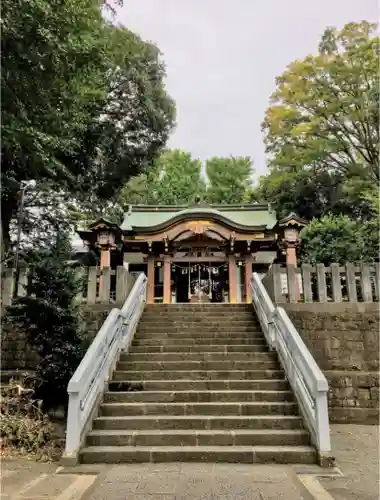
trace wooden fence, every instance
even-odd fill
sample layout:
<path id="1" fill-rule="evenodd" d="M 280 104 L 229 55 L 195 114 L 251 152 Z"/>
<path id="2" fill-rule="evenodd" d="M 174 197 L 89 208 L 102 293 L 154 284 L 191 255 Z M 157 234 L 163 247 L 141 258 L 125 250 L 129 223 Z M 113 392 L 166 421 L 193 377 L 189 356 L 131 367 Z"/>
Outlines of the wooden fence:
<path id="1" fill-rule="evenodd" d="M 84 285 L 83 289 L 76 299 L 80 302 L 88 305 L 101 304 L 122 304 L 127 297 L 139 273 L 129 273 L 126 268 L 122 266 L 118 266 L 115 270 L 105 266 L 101 271 L 98 267 L 77 268 L 78 276 L 82 278 Z M 7 269 L 3 275 L 1 285 L 1 303 L 2 307 L 6 307 L 10 305 L 15 297 L 25 296 L 27 293 L 27 285 L 34 277 L 26 270 L 21 270 L 17 280 L 13 269 Z"/>
<path id="2" fill-rule="evenodd" d="M 278 264 L 272 265 L 262 281 L 271 298 L 275 303 L 318 302 L 322 303 L 331 302 L 379 302 L 380 264 L 376 263 L 372 265 L 366 264 L 357 265 L 349 263 L 343 266 L 334 263 L 329 266 L 318 264 L 314 266 L 305 264 L 298 268 L 293 265 L 282 266 Z"/>

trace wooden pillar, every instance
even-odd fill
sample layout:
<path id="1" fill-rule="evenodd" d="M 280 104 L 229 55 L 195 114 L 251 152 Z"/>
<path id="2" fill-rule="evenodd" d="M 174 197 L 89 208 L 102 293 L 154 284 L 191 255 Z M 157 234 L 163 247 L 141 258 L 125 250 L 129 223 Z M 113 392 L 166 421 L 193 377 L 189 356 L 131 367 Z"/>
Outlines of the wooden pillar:
<path id="1" fill-rule="evenodd" d="M 291 245 L 288 245 L 286 249 L 286 264 L 290 264 L 297 268 L 297 264 L 296 247 Z M 300 291 L 299 276 L 300 276 L 296 271 L 295 275 L 296 281 L 295 291 L 295 295 L 294 299 L 297 303 L 300 299 L 300 295 L 301 297 Z"/>
<path id="2" fill-rule="evenodd" d="M 101 247 L 100 252 L 100 268 L 102 271 L 103 267 L 110 267 L 110 248 L 108 247 Z"/>
<path id="3" fill-rule="evenodd" d="M 155 272 L 154 265 L 155 261 L 154 260 L 154 256 L 150 255 L 149 254 L 147 261 L 147 303 L 149 304 L 153 304 L 154 302 L 154 276 Z"/>
<path id="4" fill-rule="evenodd" d="M 166 304 L 170 304 L 171 302 L 171 260 L 169 256 L 165 256 L 164 261 L 164 266 L 163 287 L 163 303 Z"/>
<path id="5" fill-rule="evenodd" d="M 237 293 L 236 289 L 237 283 L 237 271 L 236 260 L 234 255 L 229 255 L 228 261 L 229 263 L 229 302 L 233 304 L 237 304 Z"/>
<path id="6" fill-rule="evenodd" d="M 252 291 L 251 286 L 252 272 L 252 268 L 253 258 L 251 255 L 247 255 L 245 259 L 245 289 L 246 303 L 249 303 L 248 304 L 252 303 Z"/>
<path id="7" fill-rule="evenodd" d="M 297 266 L 296 248 L 292 246 L 288 246 L 286 249 L 286 262 L 287 264 L 291 264 L 295 266 Z"/>
<path id="8" fill-rule="evenodd" d="M 109 269 L 111 260 L 110 251 L 110 247 L 106 246 L 107 247 L 100 247 L 100 271 L 101 271 L 99 279 L 99 285 L 98 296 L 101 297 L 102 295 L 103 281 L 102 272 L 103 268 L 108 267 Z"/>

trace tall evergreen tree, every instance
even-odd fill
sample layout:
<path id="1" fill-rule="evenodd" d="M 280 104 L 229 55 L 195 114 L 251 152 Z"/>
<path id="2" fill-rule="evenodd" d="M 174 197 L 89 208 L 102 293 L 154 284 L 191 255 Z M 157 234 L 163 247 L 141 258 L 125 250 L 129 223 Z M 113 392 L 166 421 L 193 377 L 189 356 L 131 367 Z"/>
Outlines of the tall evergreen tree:
<path id="1" fill-rule="evenodd" d="M 253 173 L 252 160 L 248 157 L 214 157 L 206 161 L 206 173 L 209 184 L 207 187 L 206 198 L 209 203 L 222 203 L 231 204 L 244 202 L 248 191 L 250 190 L 252 181 L 251 177 Z"/>
<path id="2" fill-rule="evenodd" d="M 6 322 L 7 327 L 15 326 L 26 333 L 29 347 L 37 353 L 39 361 L 36 370 L 39 382 L 36 391 L 36 397 L 42 399 L 47 409 L 62 404 L 67 404 L 67 385 L 83 354 L 79 332 L 80 331 L 79 312 L 75 299 L 82 285 L 77 279 L 75 269 L 67 265 L 71 250 L 70 239 L 65 235 L 59 234 L 54 245 L 36 253 L 34 264 L 32 268 L 33 279 L 28 286 L 27 296 L 17 298 L 11 306 L 7 309 Z"/>
<path id="3" fill-rule="evenodd" d="M 122 192 L 122 199 L 125 204 L 132 203 L 166 205 L 191 204 L 198 196 L 202 196 L 205 191 L 205 184 L 201 176 L 201 164 L 200 160 L 193 158 L 190 153 L 177 149 L 164 151 L 154 162 L 147 174 L 143 174 L 131 180 L 125 187 Z"/>

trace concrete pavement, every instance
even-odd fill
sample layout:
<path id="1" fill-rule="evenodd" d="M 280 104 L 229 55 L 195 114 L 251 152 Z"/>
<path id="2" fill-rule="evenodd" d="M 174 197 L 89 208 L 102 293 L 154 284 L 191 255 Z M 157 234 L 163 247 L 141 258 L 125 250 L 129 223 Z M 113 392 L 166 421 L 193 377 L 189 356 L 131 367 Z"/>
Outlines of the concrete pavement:
<path id="1" fill-rule="evenodd" d="M 375 426 L 345 425 L 331 425 L 334 454 L 341 473 L 335 473 L 335 477 L 320 477 L 335 472 L 314 466 L 259 465 L 170 463 L 165 464 L 97 465 L 82 465 L 71 469 L 59 467 L 55 464 L 40 464 L 26 459 L 3 460 L 1 466 L 1 500 L 198 500 L 370 500 L 379 500 L 379 476 L 378 467 L 379 431 Z"/>
<path id="2" fill-rule="evenodd" d="M 332 445 L 337 464 L 343 475 L 332 478 L 319 478 L 320 483 L 332 496 L 336 500 L 379 500 L 380 496 L 379 491 L 379 427 L 366 425 L 333 424 L 331 428 Z"/>

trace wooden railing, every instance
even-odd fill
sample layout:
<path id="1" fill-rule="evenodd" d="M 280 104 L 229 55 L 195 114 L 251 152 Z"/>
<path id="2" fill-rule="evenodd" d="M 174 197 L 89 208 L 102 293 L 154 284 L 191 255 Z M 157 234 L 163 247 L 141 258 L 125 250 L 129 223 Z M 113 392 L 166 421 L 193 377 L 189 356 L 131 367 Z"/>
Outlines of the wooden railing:
<path id="1" fill-rule="evenodd" d="M 108 267 L 101 268 L 95 267 L 81 267 L 77 268 L 78 276 L 83 279 L 83 289 L 78 295 L 77 300 L 81 303 L 90 305 L 99 304 L 123 304 L 133 286 L 136 280 L 136 274 L 130 272 L 123 266 L 118 266 L 115 270 Z M 25 296 L 27 293 L 27 283 L 34 278 L 29 271 L 24 269 L 20 270 L 17 281 L 14 270 L 8 269 L 4 273 L 1 285 L 1 301 L 2 307 L 6 307 L 10 305 L 15 297 Z"/>
<path id="2" fill-rule="evenodd" d="M 292 265 L 282 266 L 278 264 L 272 265 L 262 282 L 269 296 L 275 303 L 318 302 L 322 303 L 331 302 L 379 302 L 380 263 L 356 265 L 349 263 L 343 266 L 334 263 L 329 266 L 322 264 L 313 265 L 303 264 L 299 269 Z"/>

